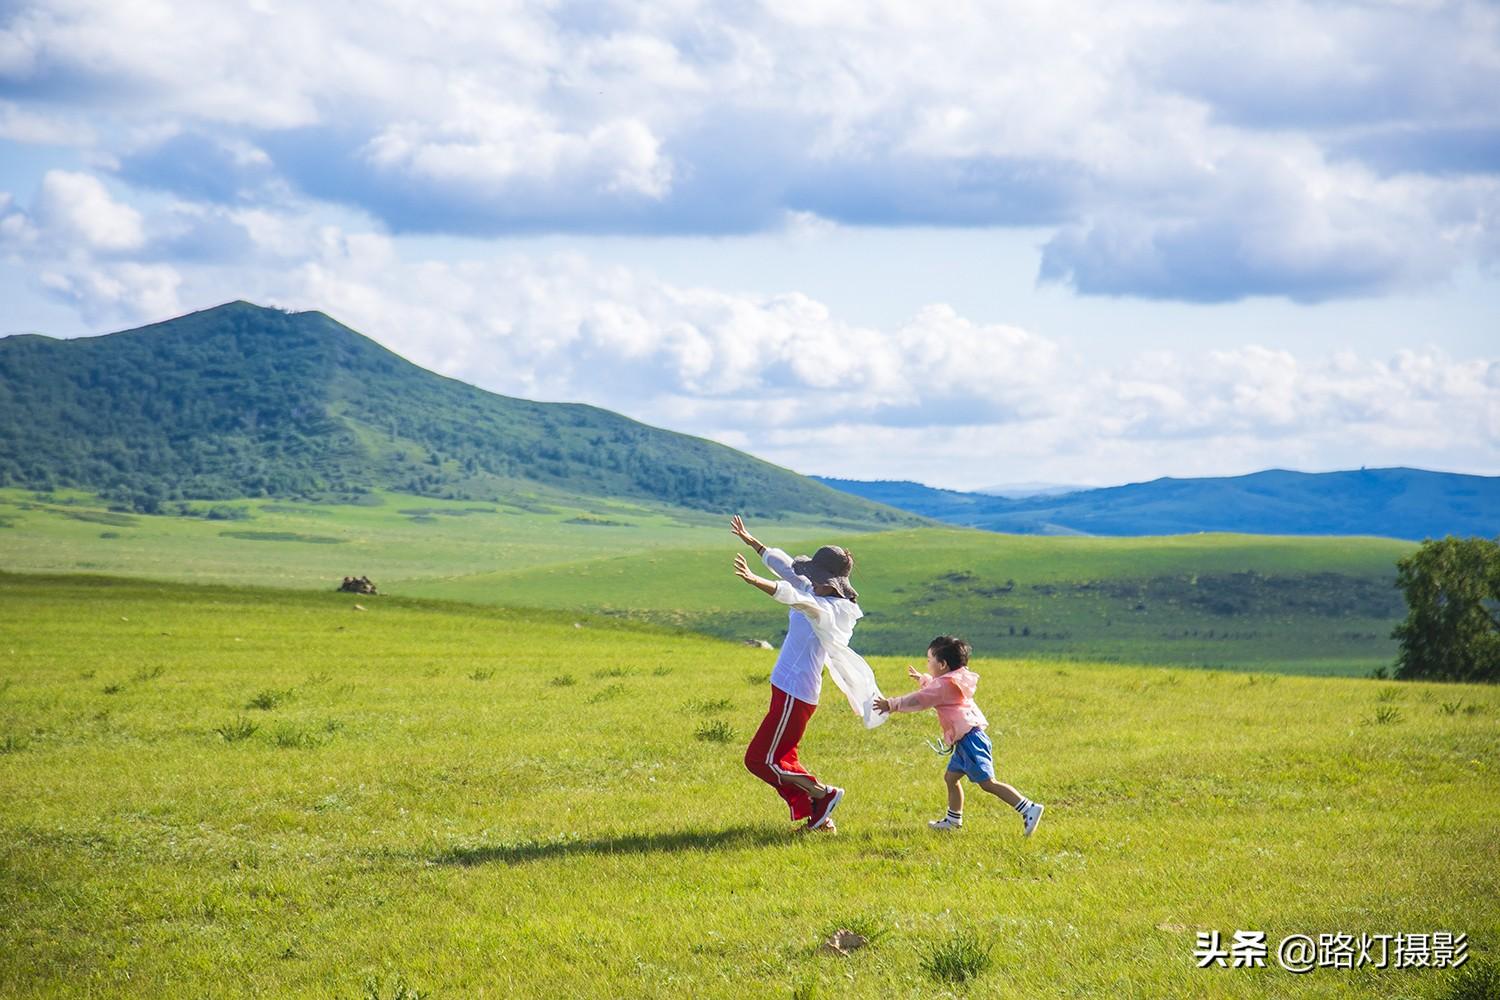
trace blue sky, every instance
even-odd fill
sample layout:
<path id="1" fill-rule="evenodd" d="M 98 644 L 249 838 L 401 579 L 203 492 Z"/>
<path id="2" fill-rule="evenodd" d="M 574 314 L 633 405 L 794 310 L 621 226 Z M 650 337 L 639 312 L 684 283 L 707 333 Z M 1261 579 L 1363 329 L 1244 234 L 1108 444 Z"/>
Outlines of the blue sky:
<path id="1" fill-rule="evenodd" d="M 1400 464 L 1500 475 L 1500 9 L 1491 3 L 1381 2 L 888 3 L 347 3 L 17 1 L 0 8 L 0 331 L 75 336 L 122 329 L 237 298 L 328 313 L 431 369 L 510 395 L 598 403 L 648 422 L 720 440 L 802 472 L 972 488 L 1026 480 L 1094 484 L 1283 467 L 1317 470 Z"/>

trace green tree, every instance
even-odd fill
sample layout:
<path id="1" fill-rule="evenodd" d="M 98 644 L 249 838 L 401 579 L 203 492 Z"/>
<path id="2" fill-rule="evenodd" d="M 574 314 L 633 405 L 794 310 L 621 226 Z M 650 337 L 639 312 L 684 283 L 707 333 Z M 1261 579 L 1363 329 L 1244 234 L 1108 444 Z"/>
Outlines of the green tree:
<path id="1" fill-rule="evenodd" d="M 1407 618 L 1392 633 L 1400 644 L 1395 676 L 1404 679 L 1431 679 L 1494 682 L 1500 677 L 1500 542 L 1479 538 L 1462 539 L 1451 537 L 1424 541 L 1417 551 L 1399 561 L 1397 585 L 1403 590 L 1409 609 Z"/>

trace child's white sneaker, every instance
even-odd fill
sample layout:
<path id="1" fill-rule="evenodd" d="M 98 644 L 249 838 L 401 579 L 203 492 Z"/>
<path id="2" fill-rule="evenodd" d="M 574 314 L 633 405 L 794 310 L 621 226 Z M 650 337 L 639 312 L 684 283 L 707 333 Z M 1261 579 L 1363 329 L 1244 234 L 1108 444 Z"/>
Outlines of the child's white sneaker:
<path id="1" fill-rule="evenodd" d="M 1023 823 L 1023 835 L 1027 837 L 1031 836 L 1041 819 L 1045 807 L 1039 803 L 1034 803 L 1022 813 Z"/>
<path id="2" fill-rule="evenodd" d="M 946 817 L 938 820 L 929 821 L 929 828 L 933 830 L 944 831 L 962 829 L 962 821 Z"/>

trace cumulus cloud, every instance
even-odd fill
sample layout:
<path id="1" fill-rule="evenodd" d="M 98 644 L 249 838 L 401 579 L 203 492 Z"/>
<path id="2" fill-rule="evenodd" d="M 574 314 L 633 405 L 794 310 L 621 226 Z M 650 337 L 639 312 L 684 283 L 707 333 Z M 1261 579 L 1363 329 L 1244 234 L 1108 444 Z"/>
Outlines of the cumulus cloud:
<path id="1" fill-rule="evenodd" d="M 0 100 L 0 139 L 31 145 L 90 146 L 96 139 L 94 130 L 59 116 L 51 116 L 28 111 L 11 102 Z"/>
<path id="2" fill-rule="evenodd" d="M 798 292 L 755 297 L 676 285 L 624 268 L 599 268 L 578 256 L 515 257 L 493 262 L 402 262 L 387 238 L 330 233 L 320 259 L 303 267 L 277 301 L 288 306 L 315 304 L 418 362 L 499 392 L 533 398 L 586 401 L 685 429 L 732 430 L 734 426 L 811 426 L 849 420 L 925 428 L 1011 421 L 1050 410 L 1062 360 L 1057 345 L 1018 327 L 972 322 L 945 305 L 934 305 L 888 330 L 841 320 L 824 304 Z"/>
<path id="3" fill-rule="evenodd" d="M 128 262 L 107 264 L 86 263 L 67 271 L 44 271 L 40 278 L 42 285 L 58 297 L 76 306 L 86 319 L 95 323 L 119 322 L 143 322 L 179 313 L 183 310 L 177 293 L 183 277 L 170 265 L 145 265 Z"/>
<path id="4" fill-rule="evenodd" d="M 1492 3 L 1468 2 L 1360 4 L 1257 1 L 1186 8 L 1151 43 L 1138 62 L 1153 81 L 1206 103 L 1219 119 L 1257 129 L 1314 128 L 1464 120 L 1487 112 L 1500 83 L 1495 44 L 1500 35 L 1500 17 Z"/>
<path id="5" fill-rule="evenodd" d="M 197 201 L 267 208 L 295 192 L 364 209 L 396 233 L 737 233 L 771 229 L 798 212 L 848 225 L 1053 226 L 1041 274 L 1083 293 L 1214 302 L 1270 295 L 1309 301 L 1383 293 L 1437 280 L 1493 252 L 1500 177 L 1492 141 L 1500 129 L 1500 13 L 1483 0 L 1411 4 L 1252 0 L 1194 6 L 1170 2 L 996 5 L 511 3 L 481 12 L 465 0 L 307 4 L 17 2 L 0 20 L 0 133 L 66 140 L 58 114 L 90 132 L 125 180 Z"/>
<path id="6" fill-rule="evenodd" d="M 190 258 L 199 267 L 271 263 L 278 258 L 272 241 L 260 247 L 252 234 L 261 221 L 255 212 L 175 202 L 146 214 L 117 199 L 96 175 L 55 170 L 46 173 L 29 204 L 23 205 L 9 192 L 0 192 L 0 251 L 6 262 L 27 272 L 44 293 L 74 306 L 87 323 L 108 324 L 167 318 L 182 310 L 178 292 L 183 280 L 179 261 Z"/>
<path id="7" fill-rule="evenodd" d="M 1450 272 L 1464 260 L 1483 257 L 1477 241 L 1452 229 L 1450 204 L 1462 189 L 1413 178 L 1376 179 L 1364 173 L 1257 152 L 1242 153 L 1181 177 L 1182 196 L 1169 203 L 1114 210 L 1062 227 L 1043 249 L 1041 279 L 1068 284 L 1083 293 L 1213 302 L 1230 301 L 1250 295 L 1281 295 L 1301 303 L 1370 295 L 1427 284 Z M 1500 205 L 1500 183 L 1481 183 L 1467 192 L 1462 213 L 1486 203 Z"/>
<path id="8" fill-rule="evenodd" d="M 47 239 L 86 251 L 121 251 L 137 249 L 145 243 L 142 215 L 130 205 L 115 200 L 100 180 L 89 174 L 52 170 L 44 176 L 31 213 L 36 226 Z"/>

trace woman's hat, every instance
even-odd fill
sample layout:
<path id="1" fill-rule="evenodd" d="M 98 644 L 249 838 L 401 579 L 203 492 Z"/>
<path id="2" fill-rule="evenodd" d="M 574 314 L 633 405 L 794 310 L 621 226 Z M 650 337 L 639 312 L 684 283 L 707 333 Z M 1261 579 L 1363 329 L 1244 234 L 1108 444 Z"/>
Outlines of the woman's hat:
<path id="1" fill-rule="evenodd" d="M 857 602 L 857 592 L 852 586 L 848 578 L 854 566 L 854 560 L 847 550 L 838 546 L 823 546 L 811 557 L 804 555 L 795 557 L 792 568 L 798 575 L 806 578 L 816 585 L 827 585 L 833 587 L 844 598 Z"/>

